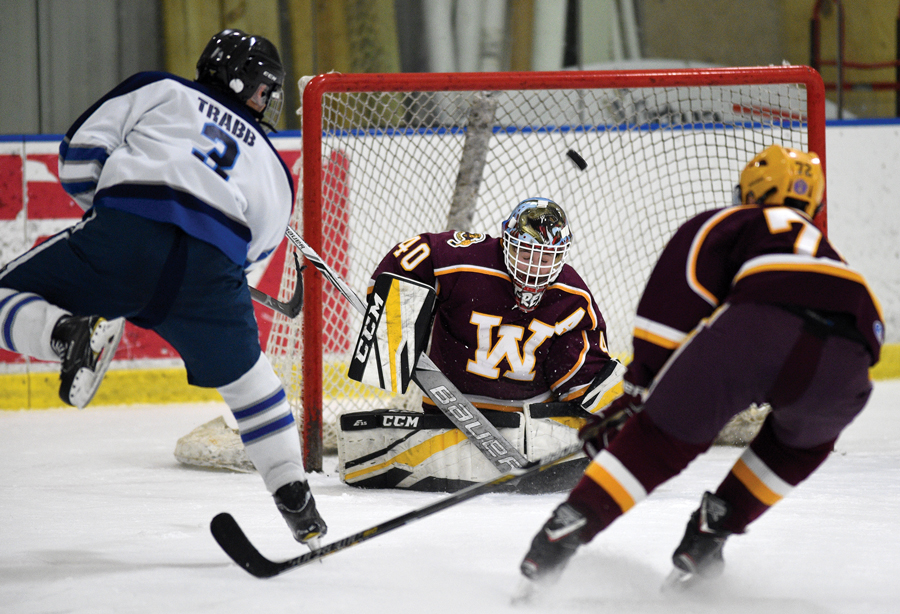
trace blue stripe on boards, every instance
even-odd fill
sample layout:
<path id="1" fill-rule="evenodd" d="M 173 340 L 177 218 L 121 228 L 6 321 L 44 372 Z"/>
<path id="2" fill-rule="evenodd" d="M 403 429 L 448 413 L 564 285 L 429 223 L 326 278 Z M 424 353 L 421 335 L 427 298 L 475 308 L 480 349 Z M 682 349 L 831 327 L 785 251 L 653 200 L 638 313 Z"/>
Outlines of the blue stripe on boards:
<path id="1" fill-rule="evenodd" d="M 233 412 L 235 419 L 239 421 L 249 418 L 265 411 L 285 400 L 286 396 L 283 388 L 279 387 L 272 395 L 254 404 L 242 409 Z"/>
<path id="2" fill-rule="evenodd" d="M 289 412 L 284 416 L 272 422 L 267 423 L 257 428 L 245 433 L 241 432 L 241 439 L 244 444 L 249 444 L 259 439 L 281 431 L 291 427 L 294 423 L 293 415 Z"/>
<path id="3" fill-rule="evenodd" d="M 661 130 L 670 131 L 680 131 L 739 130 L 746 129 L 759 130 L 777 128 L 800 130 L 807 128 L 807 124 L 804 120 L 774 118 L 766 121 L 751 121 L 735 120 L 726 122 L 722 120 L 712 121 L 691 121 L 689 117 L 685 123 L 664 121 L 630 121 L 624 118 L 619 122 L 611 122 L 603 124 L 515 125 L 496 125 L 492 127 L 492 133 L 506 135 L 518 134 L 593 133 L 630 131 L 649 132 Z M 417 128 L 387 127 L 388 128 L 332 129 L 322 131 L 325 137 L 377 137 L 412 136 L 456 136 L 465 134 L 468 129 L 464 127 L 421 127 Z"/>

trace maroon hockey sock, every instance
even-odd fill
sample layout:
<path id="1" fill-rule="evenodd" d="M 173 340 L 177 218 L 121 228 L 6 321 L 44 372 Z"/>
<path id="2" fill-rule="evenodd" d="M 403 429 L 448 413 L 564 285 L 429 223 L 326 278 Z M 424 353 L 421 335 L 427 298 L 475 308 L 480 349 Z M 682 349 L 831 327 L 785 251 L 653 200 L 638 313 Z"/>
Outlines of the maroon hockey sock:
<path id="1" fill-rule="evenodd" d="M 598 484 L 587 476 L 583 476 L 568 497 L 568 503 L 585 516 L 587 523 L 579 534 L 583 542 L 588 542 L 598 533 L 604 529 L 623 513 L 620 507 L 610 495 Z"/>
<path id="2" fill-rule="evenodd" d="M 688 444 L 675 439 L 657 427 L 646 414 L 641 413 L 628 421 L 620 433 L 611 443 L 608 450 L 642 487 L 647 494 L 685 468 L 690 461 L 708 448 L 709 444 Z M 623 509 L 609 486 L 605 487 L 586 474 L 570 494 L 568 502 L 586 516 L 587 524 L 581 533 L 582 539 L 587 542 L 630 508 Z"/>
<path id="3" fill-rule="evenodd" d="M 777 439 L 772 424 L 771 414 L 766 420 L 760 432 L 720 485 L 715 494 L 730 504 L 731 513 L 721 528 L 736 533 L 743 533 L 748 525 L 761 515 L 819 467 L 833 448 L 834 440 L 809 449 L 799 449 L 786 446 Z"/>

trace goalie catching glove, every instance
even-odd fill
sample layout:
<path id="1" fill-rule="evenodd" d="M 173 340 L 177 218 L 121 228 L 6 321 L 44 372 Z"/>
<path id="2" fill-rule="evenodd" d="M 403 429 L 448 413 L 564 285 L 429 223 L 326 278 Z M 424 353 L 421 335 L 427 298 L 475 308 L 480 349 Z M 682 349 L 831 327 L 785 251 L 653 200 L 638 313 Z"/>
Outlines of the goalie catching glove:
<path id="1" fill-rule="evenodd" d="M 593 458 L 601 451 L 605 449 L 622 428 L 628 419 L 641 411 L 643 407 L 642 395 L 643 389 L 623 380 L 623 393 L 608 405 L 588 418 L 586 423 L 579 431 L 578 437 L 583 443 L 583 449 L 588 458 Z"/>

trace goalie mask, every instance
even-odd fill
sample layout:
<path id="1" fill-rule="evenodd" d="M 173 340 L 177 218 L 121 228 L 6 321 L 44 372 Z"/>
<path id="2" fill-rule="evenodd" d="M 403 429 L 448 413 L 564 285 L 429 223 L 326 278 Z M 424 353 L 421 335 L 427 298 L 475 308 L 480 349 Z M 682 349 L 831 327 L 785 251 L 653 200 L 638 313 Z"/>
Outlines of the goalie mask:
<path id="1" fill-rule="evenodd" d="M 572 240 L 565 212 L 557 203 L 545 198 L 530 198 L 518 204 L 506 221 L 502 225 L 502 235 L 501 239 L 505 265 L 514 285 L 514 290 L 518 308 L 525 313 L 532 311 L 539 303 L 545 290 L 559 275 L 567 259 Z"/>
<path id="2" fill-rule="evenodd" d="M 266 37 L 252 36 L 238 29 L 226 29 L 213 36 L 198 59 L 195 81 L 218 88 L 248 106 L 255 117 L 269 127 L 274 127 L 280 117 L 283 105 L 282 85 L 286 74 L 276 48 Z"/>
<path id="3" fill-rule="evenodd" d="M 815 152 L 807 153 L 799 150 L 772 145 L 753 158 L 741 173 L 740 182 L 735 188 L 734 197 L 734 204 L 760 204 L 783 205 L 804 211 L 811 219 L 821 210 L 825 186 L 825 181 L 820 159 Z"/>

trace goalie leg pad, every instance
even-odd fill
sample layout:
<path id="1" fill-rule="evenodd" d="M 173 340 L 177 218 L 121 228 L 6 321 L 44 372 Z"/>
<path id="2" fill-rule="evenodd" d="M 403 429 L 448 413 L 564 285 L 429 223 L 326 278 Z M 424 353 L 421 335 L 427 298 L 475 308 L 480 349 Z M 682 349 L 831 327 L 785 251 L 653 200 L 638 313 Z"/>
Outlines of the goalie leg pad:
<path id="1" fill-rule="evenodd" d="M 578 431 L 586 423 L 587 413 L 569 403 L 561 402 L 529 404 L 524 410 L 526 429 L 526 446 L 525 455 L 529 461 L 535 461 L 578 443 Z"/>
<path id="2" fill-rule="evenodd" d="M 467 439 L 445 416 L 411 411 L 379 410 L 344 414 L 340 420 L 338 438 L 338 467 L 342 481 L 351 486 L 367 488 L 400 488 L 421 491 L 451 492 L 470 485 L 496 477 L 497 470 L 471 440 Z M 521 412 L 484 412 L 501 434 L 511 442 L 530 461 L 538 460 L 578 443 L 578 428 L 584 423 L 585 412 L 574 408 L 568 403 L 535 404 Z M 561 492 L 570 490 L 580 480 L 589 459 L 579 457 L 556 465 L 546 470 L 497 488 L 527 494 Z"/>
<path id="3" fill-rule="evenodd" d="M 578 443 L 578 430 L 585 424 L 587 413 L 579 407 L 567 402 L 552 402 L 548 403 L 531 404 L 525 408 L 524 413 L 526 429 L 526 456 L 529 461 L 539 460 Z M 526 494 L 536 494 L 569 491 L 577 484 L 588 464 L 589 459 L 581 456 L 558 464 L 547 470 L 520 481 L 516 491 Z"/>
<path id="4" fill-rule="evenodd" d="M 471 440 L 467 439 L 445 416 L 403 411 L 377 410 L 378 411 L 349 413 L 341 416 L 338 437 L 338 467 L 342 481 L 352 486 L 371 488 L 399 488 L 422 491 L 449 492 L 496 477 L 497 470 Z M 522 452 L 525 447 L 525 429 L 523 415 L 517 412 L 485 412 L 498 431 Z"/>

